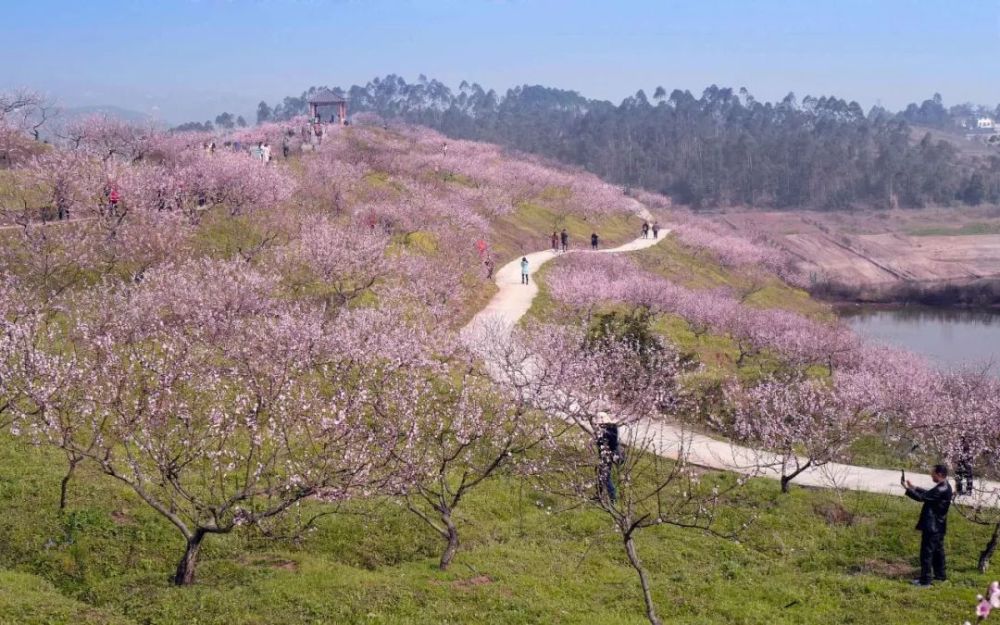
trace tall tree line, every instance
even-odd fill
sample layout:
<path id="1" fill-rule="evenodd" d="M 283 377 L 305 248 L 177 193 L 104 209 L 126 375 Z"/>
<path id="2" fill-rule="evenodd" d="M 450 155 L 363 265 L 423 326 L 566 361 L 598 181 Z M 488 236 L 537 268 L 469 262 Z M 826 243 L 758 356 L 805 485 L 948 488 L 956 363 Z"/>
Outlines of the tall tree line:
<path id="1" fill-rule="evenodd" d="M 331 89 L 349 98 L 352 112 L 374 112 L 382 117 L 426 125 L 452 137 L 494 142 L 582 166 L 608 180 L 661 192 L 681 203 L 697 207 L 731 206 L 834 209 L 992 203 L 1000 203 L 1000 155 L 974 158 L 962 155 L 955 145 L 915 131 L 915 124 L 947 128 L 952 118 L 969 107 L 944 108 L 939 96 L 894 114 L 877 106 L 866 113 L 859 104 L 834 97 L 805 97 L 800 101 L 791 93 L 779 102 L 759 102 L 748 91 L 710 86 L 697 98 L 690 91 L 656 89 L 651 99 L 641 90 L 618 104 L 588 99 L 575 92 L 539 86 L 519 86 L 501 94 L 463 81 L 457 91 L 422 75 L 415 84 L 391 74 L 348 89 Z M 308 96 L 320 89 L 314 86 L 298 97 L 287 97 L 272 107 L 261 101 L 257 121 L 286 119 L 306 112 Z"/>

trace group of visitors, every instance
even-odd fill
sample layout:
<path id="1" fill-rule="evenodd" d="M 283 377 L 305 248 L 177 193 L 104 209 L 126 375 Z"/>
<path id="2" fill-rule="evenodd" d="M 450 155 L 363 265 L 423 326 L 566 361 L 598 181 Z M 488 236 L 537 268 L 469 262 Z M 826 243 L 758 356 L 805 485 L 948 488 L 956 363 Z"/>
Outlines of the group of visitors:
<path id="1" fill-rule="evenodd" d="M 318 122 L 318 121 L 310 126 L 304 126 L 302 129 L 302 138 L 304 143 L 308 143 L 321 144 L 323 139 L 324 132 L 323 128 L 323 124 Z"/>
<path id="2" fill-rule="evenodd" d="M 568 251 L 568 246 L 569 236 L 567 231 L 564 227 L 560 232 L 553 231 L 551 238 L 551 245 L 554 252 L 560 251 L 564 252 Z"/>
<path id="3" fill-rule="evenodd" d="M 568 251 L 568 246 L 569 238 L 567 230 L 564 228 L 560 231 L 553 231 L 551 238 L 551 246 L 553 252 L 564 252 Z M 529 262 L 526 257 L 522 257 L 520 265 L 521 267 L 521 284 L 525 285 L 529 284 Z M 595 231 L 590 236 L 592 250 L 597 250 L 599 246 L 599 236 Z M 492 267 L 490 273 L 492 276 Z"/>
<path id="4" fill-rule="evenodd" d="M 99 206 L 101 215 L 115 217 L 119 216 L 119 208 L 121 197 L 116 184 L 111 179 L 104 185 L 103 194 L 104 201 Z M 61 202 L 57 201 L 58 219 L 69 219 L 69 209 Z"/>
<path id="5" fill-rule="evenodd" d="M 272 161 L 272 149 L 268 141 L 259 141 L 249 149 L 239 140 L 233 141 L 225 141 L 223 146 L 229 150 L 236 153 L 244 152 L 249 153 L 251 157 L 265 164 L 270 164 Z M 202 148 L 208 155 L 214 155 L 217 148 L 216 141 L 202 143 Z M 282 156 L 287 159 L 290 153 L 290 146 L 286 138 L 282 144 Z"/>
<path id="6" fill-rule="evenodd" d="M 270 144 L 267 142 L 259 142 L 257 146 L 252 149 L 251 153 L 254 158 L 259 160 L 266 165 L 270 163 L 272 158 Z"/>
<path id="7" fill-rule="evenodd" d="M 643 239 L 648 239 L 649 237 L 650 231 L 652 231 L 653 239 L 658 239 L 658 234 L 660 230 L 660 226 L 657 220 L 651 226 L 648 221 L 644 221 L 641 230 Z"/>

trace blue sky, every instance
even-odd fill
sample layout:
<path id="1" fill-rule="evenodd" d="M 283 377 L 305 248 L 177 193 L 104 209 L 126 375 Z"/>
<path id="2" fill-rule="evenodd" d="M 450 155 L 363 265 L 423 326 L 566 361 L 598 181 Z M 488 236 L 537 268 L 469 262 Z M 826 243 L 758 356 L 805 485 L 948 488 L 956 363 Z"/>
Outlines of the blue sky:
<path id="1" fill-rule="evenodd" d="M 869 106 L 878 102 L 893 109 L 940 91 L 947 102 L 1000 103 L 1000 0 L 840 0 L 671 1 L 667 0 L 195 0 L 1 0 L 5 58 L 0 65 L 0 90 L 25 85 L 48 92 L 67 105 L 112 104 L 157 114 L 168 121 L 204 119 L 224 109 L 249 114 L 261 98 L 270 102 L 319 84 L 346 86 L 393 72 L 413 81 L 421 72 L 455 87 L 463 78 L 502 90 L 518 84 L 541 84 L 577 90 L 584 95 L 618 101 L 642 87 L 650 94 L 657 85 L 699 91 L 710 84 L 747 88 L 760 99 L 776 99 L 793 90 L 798 96 L 835 94 Z"/>

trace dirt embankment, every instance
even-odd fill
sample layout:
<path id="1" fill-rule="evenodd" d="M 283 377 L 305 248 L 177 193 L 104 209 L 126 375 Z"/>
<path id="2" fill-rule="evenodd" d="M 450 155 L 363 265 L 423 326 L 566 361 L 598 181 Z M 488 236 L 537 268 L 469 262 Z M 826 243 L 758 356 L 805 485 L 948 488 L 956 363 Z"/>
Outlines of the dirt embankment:
<path id="1" fill-rule="evenodd" d="M 991 305 L 1000 303 L 1000 210 L 940 208 L 915 211 L 871 211 L 854 213 L 782 212 L 728 212 L 717 217 L 738 230 L 760 232 L 797 258 L 801 269 L 811 277 L 817 294 L 848 301 L 915 301 L 937 305 Z"/>

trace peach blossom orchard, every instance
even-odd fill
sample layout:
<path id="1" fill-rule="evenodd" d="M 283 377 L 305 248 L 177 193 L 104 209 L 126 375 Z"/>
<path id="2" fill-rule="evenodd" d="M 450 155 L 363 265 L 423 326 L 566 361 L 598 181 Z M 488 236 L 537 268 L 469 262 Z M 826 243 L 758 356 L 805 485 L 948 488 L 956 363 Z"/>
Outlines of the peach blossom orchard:
<path id="1" fill-rule="evenodd" d="M 634 535 L 667 524 L 732 538 L 754 520 L 740 496 L 749 476 L 705 472 L 679 459 L 665 463 L 638 426 L 658 422 L 703 429 L 779 455 L 785 492 L 802 469 L 841 460 L 857 437 L 874 433 L 956 463 L 969 460 L 990 473 L 1000 471 L 1000 385 L 979 370 L 940 373 L 911 354 L 865 342 L 836 322 L 747 305 L 747 292 L 691 289 L 649 272 L 629 256 L 567 254 L 542 278 L 558 310 L 556 320 L 527 322 L 511 334 L 495 329 L 468 345 L 458 331 L 493 288 L 490 267 L 515 259 L 501 243 L 498 224 L 532 204 L 585 223 L 632 216 L 636 201 L 588 174 L 478 143 L 451 140 L 424 129 L 374 123 L 328 129 L 320 143 L 304 119 L 222 135 L 170 133 L 100 117 L 69 125 L 54 146 L 41 147 L 27 137 L 22 118 L 8 113 L 0 127 L 4 152 L 11 164 L 3 191 L 0 257 L 0 422 L 13 436 L 58 450 L 67 461 L 60 502 L 65 507 L 75 469 L 86 464 L 129 489 L 175 528 L 183 543 L 175 564 L 175 584 L 194 584 L 200 547 L 214 535 L 336 512 L 338 501 L 389 500 L 405 506 L 440 538 L 442 570 L 461 554 L 461 528 L 455 513 L 470 490 L 498 475 L 520 475 L 565 502 L 603 510 L 614 527 L 640 584 L 649 622 L 660 623 Z M 790 259 L 751 234 L 721 230 L 650 192 L 631 194 L 656 214 L 675 240 L 701 258 L 764 279 L 774 274 L 792 285 L 804 283 Z M 660 335 L 597 330 L 610 311 L 625 308 L 632 319 L 680 318 L 695 336 L 722 336 L 735 346 L 734 367 L 718 379 Z M 615 461 L 616 498 L 599 486 L 597 436 L 606 422 L 629 426 L 624 457 Z M 985 570 L 1000 534 L 995 506 L 967 506 L 962 513 L 995 529 L 978 565 Z M 245 149 L 265 142 L 290 156 L 265 162 Z M 740 376 L 740 366 L 763 359 L 771 364 Z M 548 228 L 523 252 L 547 248 Z M 976 492 L 978 502 L 998 503 L 1000 493 Z"/>

